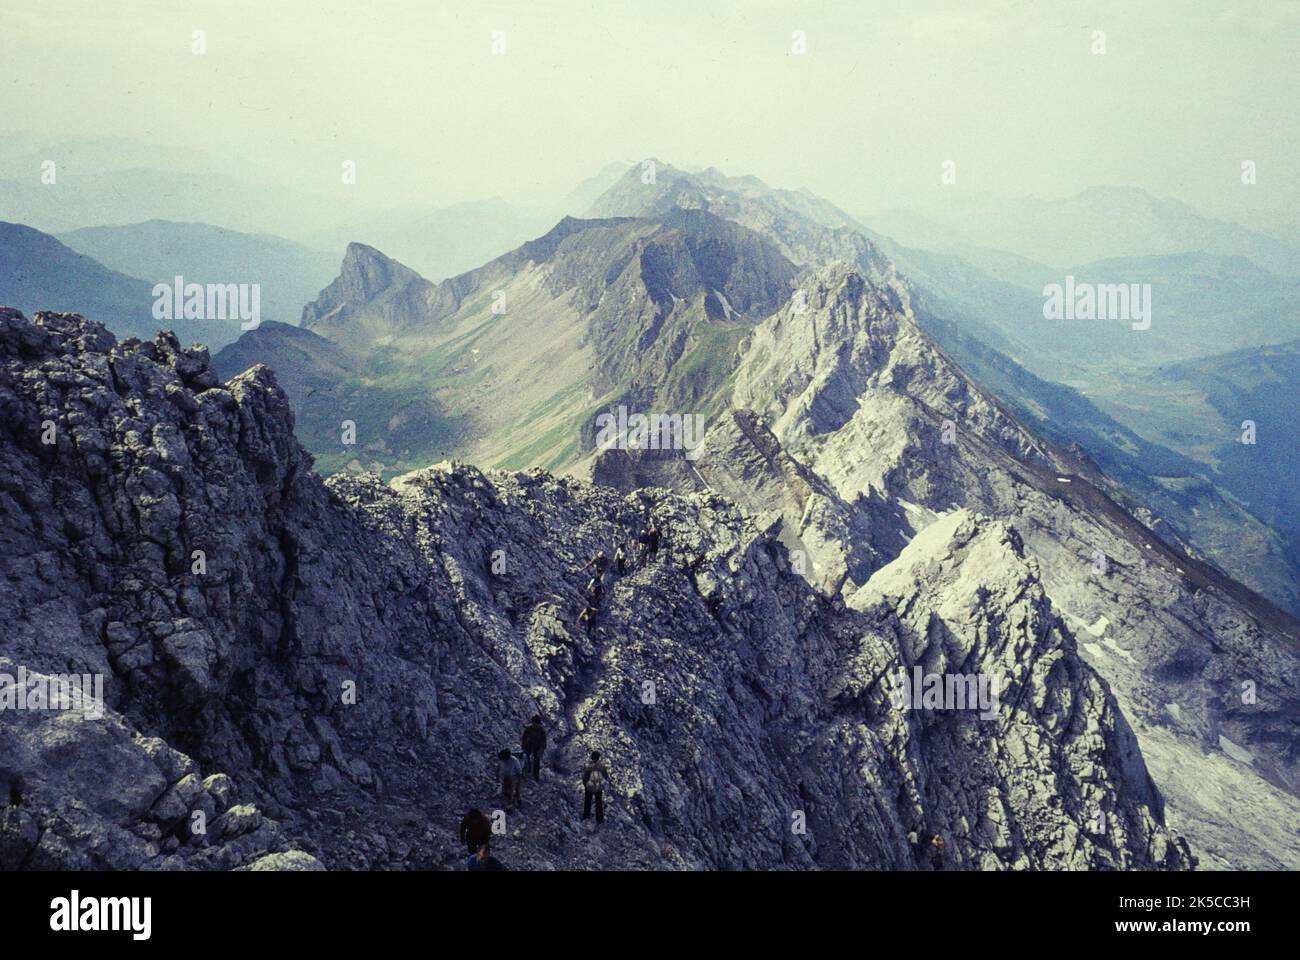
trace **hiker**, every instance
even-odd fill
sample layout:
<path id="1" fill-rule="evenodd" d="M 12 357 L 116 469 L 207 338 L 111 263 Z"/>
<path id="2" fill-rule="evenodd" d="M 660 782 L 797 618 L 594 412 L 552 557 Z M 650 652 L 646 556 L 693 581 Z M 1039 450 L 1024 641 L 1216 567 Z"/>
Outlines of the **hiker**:
<path id="1" fill-rule="evenodd" d="M 468 871 L 502 871 L 506 869 L 490 852 L 490 844 L 486 840 L 469 856 L 466 865 Z"/>
<path id="2" fill-rule="evenodd" d="M 604 813 L 603 788 L 609 776 L 608 765 L 603 762 L 599 751 L 592 751 L 589 762 L 584 765 L 582 779 L 584 790 L 584 803 L 582 820 L 590 819 L 594 798 L 596 825 L 603 823 Z"/>
<path id="3" fill-rule="evenodd" d="M 535 781 L 540 780 L 540 772 L 541 758 L 547 743 L 547 736 L 540 715 L 534 715 L 531 719 L 529 725 L 525 727 L 521 736 L 521 742 L 524 752 L 524 774 L 528 773 L 530 767 Z"/>
<path id="4" fill-rule="evenodd" d="M 937 871 L 943 871 L 943 859 L 945 843 L 942 837 L 936 833 L 933 837 L 931 843 L 931 856 L 932 868 Z"/>
<path id="5" fill-rule="evenodd" d="M 617 547 L 614 555 L 614 559 L 619 577 L 623 577 L 626 572 L 626 555 L 622 542 Z"/>
<path id="6" fill-rule="evenodd" d="M 608 558 L 603 551 L 598 551 L 583 569 L 584 571 L 594 567 L 596 578 L 602 577 L 608 565 Z"/>
<path id="7" fill-rule="evenodd" d="M 914 860 L 918 865 L 922 862 L 924 851 L 919 832 L 915 830 L 907 832 L 907 840 Z"/>
<path id="8" fill-rule="evenodd" d="M 594 578 L 589 581 L 586 590 L 586 594 L 588 602 L 591 606 L 599 606 L 603 595 L 603 584 L 599 578 Z"/>
<path id="9" fill-rule="evenodd" d="M 504 748 L 498 752 L 498 775 L 501 785 L 503 806 L 506 811 L 511 810 L 516 802 L 522 807 L 521 787 L 522 783 L 522 766 L 519 761 L 508 748 Z"/>
<path id="10" fill-rule="evenodd" d="M 656 557 L 660 543 L 660 532 L 656 525 L 652 522 L 650 528 L 646 531 L 647 537 L 647 546 L 650 559 L 652 560 Z"/>
<path id="11" fill-rule="evenodd" d="M 594 627 L 594 622 L 597 615 L 597 609 L 589 605 L 583 609 L 578 618 L 578 622 L 589 635 Z"/>
<path id="12" fill-rule="evenodd" d="M 491 824 L 488 818 L 476 808 L 469 810 L 466 816 L 462 819 L 459 830 L 459 839 L 467 845 L 467 853 L 471 855 L 475 853 L 481 845 L 486 843 L 490 840 L 491 832 Z"/>

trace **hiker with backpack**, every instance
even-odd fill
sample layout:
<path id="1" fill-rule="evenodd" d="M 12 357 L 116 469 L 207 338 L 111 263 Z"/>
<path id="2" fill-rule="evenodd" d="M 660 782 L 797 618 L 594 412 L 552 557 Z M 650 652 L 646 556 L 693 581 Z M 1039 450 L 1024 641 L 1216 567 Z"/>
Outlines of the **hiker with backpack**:
<path id="1" fill-rule="evenodd" d="M 467 853 L 473 855 L 481 846 L 489 841 L 491 836 L 491 822 L 478 808 L 470 809 L 462 820 L 459 829 L 459 839 L 467 845 Z"/>
<path id="2" fill-rule="evenodd" d="M 608 765 L 602 761 L 600 751 L 592 751 L 589 762 L 583 766 L 582 781 L 584 792 L 584 802 L 582 820 L 590 819 L 594 799 L 596 824 L 600 825 L 604 819 L 604 807 L 603 792 L 605 784 L 609 777 Z"/>
<path id="3" fill-rule="evenodd" d="M 626 572 L 626 553 L 621 542 L 617 547 L 614 555 L 614 559 L 619 577 L 623 577 Z"/>
<path id="4" fill-rule="evenodd" d="M 522 798 L 521 794 L 523 769 L 521 763 L 508 748 L 503 748 L 498 754 L 497 774 L 501 785 L 503 808 L 508 811 L 513 809 L 516 804 L 522 808 Z"/>
<path id="5" fill-rule="evenodd" d="M 524 773 L 527 774 L 530 768 L 535 781 L 540 780 L 541 758 L 547 743 L 547 734 L 540 715 L 534 715 L 529 724 L 525 727 L 521 736 L 521 743 L 524 753 Z"/>

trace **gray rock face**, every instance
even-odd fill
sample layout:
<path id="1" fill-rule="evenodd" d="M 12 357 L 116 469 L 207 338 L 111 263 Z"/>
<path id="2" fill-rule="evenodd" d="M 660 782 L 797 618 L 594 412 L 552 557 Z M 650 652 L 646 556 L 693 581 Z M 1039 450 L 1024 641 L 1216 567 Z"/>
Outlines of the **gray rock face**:
<path id="1" fill-rule="evenodd" d="M 0 812 L 0 866 L 145 866 L 258 869 L 455 867 L 463 855 L 454 831 L 467 807 L 495 810 L 493 759 L 534 712 L 545 716 L 551 739 L 540 782 L 526 781 L 523 810 L 506 813 L 493 851 L 512 868 L 932 868 L 908 835 L 945 837 L 941 868 L 1187 868 L 1188 846 L 1164 825 L 1159 800 L 1112 695 L 1080 654 L 1015 531 L 974 513 L 938 523 L 844 601 L 814 589 L 794 568 L 775 521 L 747 516 L 721 495 L 646 488 L 630 494 L 542 473 L 491 474 L 454 464 L 419 472 L 390 488 L 369 477 L 318 478 L 292 435 L 293 414 L 266 367 L 219 384 L 203 350 L 181 350 L 172 338 L 122 342 L 77 316 L 0 311 L 0 525 L 4 661 L 42 673 L 102 674 L 104 715 L 0 710 L 0 781 L 20 785 Z M 894 677 L 915 666 L 934 672 L 1005 674 L 1006 690 L 988 711 L 898 706 Z M 659 556 L 607 581 L 594 626 L 579 626 L 588 558 L 629 538 L 651 517 L 665 534 Z M 578 768 L 592 748 L 609 759 L 608 821 L 597 830 L 579 820 Z"/>
<path id="2" fill-rule="evenodd" d="M 1010 522 L 1054 611 L 1081 640 L 1081 653 L 1112 686 L 1176 823 L 1206 867 L 1272 869 L 1300 865 L 1300 839 L 1288 825 L 1300 822 L 1295 724 L 1300 716 L 1300 624 L 1213 568 L 1188 555 L 1150 512 L 1142 524 L 1078 469 L 1076 460 L 1030 433 L 936 347 L 916 323 L 907 286 L 886 276 L 872 281 L 850 265 L 831 264 L 804 278 L 802 303 L 792 302 L 756 327 L 735 375 L 729 410 L 714 418 L 695 461 L 676 453 L 608 451 L 595 461 L 593 478 L 626 490 L 651 481 L 684 492 L 709 489 L 730 497 L 802 559 L 797 568 L 824 596 L 856 597 L 909 542 L 960 509 Z M 1004 574 L 993 567 L 967 572 L 977 582 Z"/>
<path id="3" fill-rule="evenodd" d="M 27 709 L 0 711 L 0 730 L 5 748 L 0 779 L 10 787 L 0 801 L 0 869 L 231 869 L 270 851 L 286 851 L 279 856 L 307 857 L 299 851 L 290 851 L 280 827 L 250 806 L 225 809 L 227 798 L 210 790 L 196 777 L 194 761 L 157 738 L 144 736 L 116 711 Z M 242 829 L 232 830 L 228 825 L 240 809 L 253 812 Z M 20 665 L 0 657 L 0 674 L 16 678 Z M 31 684 L 49 683 L 49 677 L 28 670 L 24 679 Z"/>
<path id="4" fill-rule="evenodd" d="M 765 459 L 793 463 L 773 484 L 785 486 L 787 502 L 779 510 L 783 539 L 797 536 L 820 571 L 847 575 L 809 579 L 846 592 L 873 584 L 880 558 L 898 556 L 896 540 L 919 537 L 935 522 L 961 507 L 1007 520 L 1039 567 L 1042 588 L 1057 612 L 1082 639 L 1082 654 L 1111 684 L 1169 805 L 1170 820 L 1182 829 L 1205 865 L 1223 868 L 1275 868 L 1300 864 L 1300 838 L 1283 825 L 1300 821 L 1295 723 L 1300 713 L 1300 624 L 1151 531 L 1070 466 L 1072 460 L 1026 431 L 937 349 L 915 324 L 905 290 L 873 284 L 846 267 L 830 266 L 815 275 L 804 314 L 787 309 L 760 325 L 737 375 L 734 404 L 759 411 L 772 426 Z M 711 431 L 692 472 L 708 484 L 734 470 L 737 448 L 725 428 L 716 442 Z M 746 482 L 725 488 L 751 510 L 771 516 L 778 494 Z M 821 490 L 819 510 L 795 495 L 803 487 Z M 997 567 L 974 571 L 977 579 L 999 575 Z"/>
<path id="5" fill-rule="evenodd" d="M 1104 783 L 1109 776 L 1122 775 L 1143 805 L 1144 816 L 1161 809 L 1161 799 L 1147 776 L 1135 736 L 1113 702 L 1103 681 L 1080 663 L 1073 636 L 1053 608 L 1040 580 L 1037 562 L 1027 557 L 1019 534 L 1007 524 L 957 510 L 923 530 L 901 554 L 851 597 L 850 605 L 896 627 L 906 662 L 928 674 L 955 673 L 998 678 L 999 698 L 1016 721 L 1000 725 L 992 749 L 1003 762 L 1004 785 L 987 785 L 1011 811 L 1051 809 L 1051 796 L 1074 790 L 1066 808 L 1092 811 L 1091 837 L 1081 837 L 1074 822 L 1060 822 L 1048 863 L 1052 867 L 1087 868 L 1091 857 L 1077 846 L 1099 841 L 1123 848 L 1123 839 L 1109 836 Z M 1066 748 L 1072 769 L 1089 772 L 1073 782 L 1058 782 L 1052 769 L 1042 766 L 1037 749 L 1045 729 Z M 971 815 L 983 817 L 984 837 L 998 850 L 1011 821 L 994 815 L 1005 811 L 996 802 Z M 956 778 L 954 802 L 960 808 L 979 790 L 970 775 Z M 970 742 L 951 742 L 952 765 L 960 770 Z M 1162 836 L 1150 853 L 1157 862 L 1169 855 Z"/>
<path id="6" fill-rule="evenodd" d="M 881 441 L 924 443 L 930 433 L 941 444 L 945 419 L 980 441 L 994 443 L 1021 459 L 1050 465 L 1049 455 L 1041 443 L 989 398 L 954 364 L 949 361 L 914 322 L 907 288 L 900 282 L 873 283 L 847 264 L 835 263 L 809 277 L 802 306 L 790 305 L 759 326 L 737 373 L 734 404 L 767 415 L 777 436 L 796 446 L 848 428 L 856 432 L 882 434 Z M 894 467 L 897 457 L 875 464 L 862 464 L 862 479 L 879 485 L 900 479 L 880 472 L 886 464 Z M 908 420 L 907 430 L 895 430 L 887 418 Z M 923 460 L 914 471 L 935 473 Z"/>

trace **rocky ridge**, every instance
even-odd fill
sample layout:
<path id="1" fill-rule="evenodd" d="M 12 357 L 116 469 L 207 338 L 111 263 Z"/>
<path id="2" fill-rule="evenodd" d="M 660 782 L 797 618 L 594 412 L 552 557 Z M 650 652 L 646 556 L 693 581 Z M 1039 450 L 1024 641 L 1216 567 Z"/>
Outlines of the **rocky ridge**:
<path id="1" fill-rule="evenodd" d="M 365 477 L 318 478 L 294 436 L 290 406 L 264 366 L 220 383 L 202 348 L 182 349 L 172 336 L 122 342 L 76 315 L 0 313 L 0 384 L 5 462 L 0 481 L 5 661 L 45 673 L 102 673 L 107 707 L 102 719 L 0 711 L 1 776 L 12 788 L 0 814 L 2 865 L 213 867 L 420 867 L 456 865 L 455 825 L 467 804 L 493 807 L 490 759 L 534 711 L 547 717 L 553 744 L 540 785 L 526 784 L 524 812 L 510 815 L 496 852 L 512 866 L 534 868 L 918 868 L 908 833 L 933 829 L 948 837 L 948 866 L 986 868 L 1187 868 L 1194 858 L 1167 827 L 1135 742 L 1106 686 L 1078 653 L 1074 632 L 1054 609 L 1014 527 L 970 513 L 916 540 L 845 603 L 816 591 L 796 571 L 774 524 L 756 522 L 720 495 L 647 488 L 629 494 L 541 473 L 487 473 L 455 464 L 416 473 L 394 488 Z M 1007 686 L 994 716 L 895 708 L 888 678 L 913 666 L 998 672 Z M 661 558 L 611 580 L 594 630 L 576 628 L 586 558 L 628 536 L 651 516 L 666 533 Z M 576 765 L 595 746 L 612 759 L 611 820 L 595 834 L 576 820 Z M 908 585 L 897 564 L 960 567 L 961 602 Z M 210 805 L 214 817 L 205 835 L 185 826 Z M 87 761 L 112 751 L 123 763 L 96 767 Z"/>

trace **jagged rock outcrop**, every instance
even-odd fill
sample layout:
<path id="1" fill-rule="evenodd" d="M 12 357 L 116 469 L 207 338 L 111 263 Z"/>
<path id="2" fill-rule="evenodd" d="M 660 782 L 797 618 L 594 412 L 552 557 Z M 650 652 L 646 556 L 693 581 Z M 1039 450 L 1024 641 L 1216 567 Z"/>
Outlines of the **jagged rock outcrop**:
<path id="1" fill-rule="evenodd" d="M 0 760 L 0 869 L 235 869 L 319 869 L 319 862 L 308 854 L 290 849 L 277 823 L 264 817 L 255 806 L 235 804 L 230 779 L 222 773 L 203 778 L 193 760 L 156 737 L 145 737 L 119 714 L 88 698 L 77 698 L 66 710 L 7 706 L 0 714 L 4 753 Z M 0 674 L 11 683 L 22 677 L 24 692 L 47 687 L 52 677 L 24 670 L 12 661 L 0 657 Z"/>
<path id="2" fill-rule="evenodd" d="M 1300 818 L 1296 781 L 1300 761 L 1293 730 L 1300 708 L 1300 624 L 1194 557 L 1127 513 L 1087 477 L 1071 471 L 1069 458 L 1024 429 L 933 345 L 914 323 L 905 293 L 897 298 L 846 267 L 832 265 L 819 273 L 803 313 L 788 308 L 760 326 L 736 376 L 735 405 L 765 412 L 781 450 L 859 513 L 877 554 L 893 557 L 898 551 L 880 536 L 890 530 L 907 540 L 958 507 L 1012 521 L 1041 570 L 1041 584 L 1057 611 L 1083 639 L 1082 653 L 1112 685 L 1169 804 L 1170 820 L 1179 824 L 1206 866 L 1270 868 L 1300 864 L 1300 837 L 1280 825 Z M 825 536 L 824 563 L 874 569 L 875 557 L 839 534 Z M 725 468 L 709 455 L 716 448 L 708 436 L 693 470 L 706 479 Z M 787 508 L 782 516 L 786 528 L 819 523 Z M 764 509 L 764 501 L 738 488 L 732 494 L 752 509 Z M 902 507 L 891 515 L 872 505 L 881 502 Z M 850 577 L 846 591 L 863 582 Z M 1234 806 L 1251 814 L 1233 817 Z"/>
<path id="3" fill-rule="evenodd" d="M 172 337 L 118 343 L 101 327 L 71 315 L 0 313 L 0 527 L 3 531 L 0 656 L 34 671 L 102 673 L 106 711 L 100 720 L 0 712 L 0 742 L 25 744 L 4 754 L 0 779 L 25 784 L 0 811 L 3 864 L 91 866 L 313 867 L 432 867 L 459 863 L 455 827 L 468 804 L 494 808 L 491 758 L 535 711 L 547 717 L 552 746 L 541 783 L 525 785 L 525 810 L 508 815 L 495 852 L 511 866 L 531 868 L 922 867 L 908 833 L 942 831 L 948 840 L 945 868 L 1188 867 L 1186 844 L 1163 826 L 1157 798 L 1106 691 L 1039 597 L 1030 564 L 997 545 L 1013 536 L 1001 527 L 974 539 L 998 553 L 1000 577 L 944 640 L 883 599 L 859 613 L 814 591 L 793 569 L 786 547 L 721 496 L 646 489 L 629 494 L 539 472 L 488 475 L 460 464 L 419 472 L 392 489 L 367 476 L 320 479 L 292 435 L 293 415 L 269 371 L 261 366 L 220 384 L 202 349 L 182 350 Z M 1022 659 L 1033 667 L 1012 678 L 1019 696 L 983 719 L 970 712 L 897 709 L 888 677 L 932 647 L 977 663 Z M 665 533 L 660 557 L 609 581 L 594 628 L 577 626 L 588 557 L 629 537 L 651 516 Z M 576 768 L 589 749 L 603 749 L 612 766 L 609 821 L 594 834 L 577 820 Z M 87 763 L 49 764 L 54 742 L 72 728 L 82 757 L 112 752 L 136 777 L 124 803 Z M 184 835 L 187 814 L 213 805 L 207 846 Z M 1027 645 L 1050 622 L 1053 633 L 1036 658 Z M 90 822 L 67 812 L 91 797 Z M 1109 814 L 1096 828 L 1093 806 Z"/>
<path id="4" fill-rule="evenodd" d="M 1300 624 L 1187 552 L 1147 513 L 1145 526 L 1088 477 L 1075 472 L 1071 458 L 1026 430 L 934 345 L 914 321 L 906 288 L 890 281 L 872 282 L 847 265 L 833 264 L 804 280 L 806 296 L 757 326 L 736 373 L 732 408 L 713 418 L 694 461 L 675 453 L 652 455 L 614 451 L 597 459 L 592 475 L 625 490 L 650 480 L 681 490 L 718 489 L 763 521 L 779 518 L 778 538 L 808 559 L 801 572 L 827 596 L 854 594 L 909 541 L 946 514 L 962 507 L 1011 522 L 1040 568 L 1040 583 L 1058 613 L 1082 639 L 1081 653 L 1111 684 L 1168 803 L 1169 818 L 1187 834 L 1203 864 L 1221 868 L 1275 868 L 1300 864 L 1300 837 L 1285 826 L 1300 819 L 1296 780 L 1300 765 L 1293 729 L 1300 712 Z"/>
<path id="5" fill-rule="evenodd" d="M 744 506 L 761 527 L 778 520 L 777 537 L 789 548 L 797 570 L 829 597 L 865 582 L 872 572 L 897 553 L 906 541 L 897 531 L 907 526 L 902 509 L 870 494 L 853 504 L 846 503 L 829 483 L 788 454 L 762 417 L 749 410 L 732 408 L 714 418 L 693 462 L 685 459 L 681 451 L 605 449 L 593 460 L 592 481 L 628 491 L 643 486 L 664 486 L 684 493 L 703 489 L 723 495 Z"/>
<path id="6" fill-rule="evenodd" d="M 766 414 L 776 434 L 795 447 L 841 431 L 872 445 L 863 451 L 887 455 L 857 457 L 867 470 L 862 485 L 897 483 L 899 478 L 883 476 L 886 468 L 899 468 L 914 458 L 909 448 L 881 450 L 881 444 L 926 443 L 925 434 L 934 433 L 933 443 L 943 443 L 944 421 L 952 422 L 954 443 L 957 427 L 981 441 L 996 443 L 1021 459 L 1051 463 L 1043 445 L 1001 409 L 940 352 L 914 322 L 906 287 L 898 283 L 874 284 L 849 264 L 834 263 L 808 278 L 804 297 L 759 325 L 736 375 L 734 405 Z"/>
<path id="7" fill-rule="evenodd" d="M 850 605 L 898 627 L 905 663 L 927 675 L 958 673 L 998 679 L 998 697 L 1013 704 L 1007 715 L 1020 721 L 1001 725 L 995 751 L 1006 760 L 1002 783 L 979 783 L 979 773 L 960 774 L 945 783 L 958 810 L 986 789 L 998 793 L 1001 803 L 990 803 L 976 819 L 994 848 L 1017 830 L 1022 811 L 1052 810 L 1049 797 L 1078 789 L 1065 800 L 1065 808 L 1090 810 L 1089 828 L 1082 834 L 1073 822 L 1061 821 L 1052 853 L 1054 867 L 1077 868 L 1089 866 L 1088 844 L 1100 842 L 1124 846 L 1125 825 L 1116 825 L 1105 801 L 1105 781 L 1118 770 L 1141 802 L 1142 817 L 1159 816 L 1163 802 L 1146 773 L 1137 741 L 1101 678 L 1080 666 L 1074 637 L 1053 608 L 1040 582 L 1037 561 L 1025 555 L 1023 542 L 1013 527 L 962 510 L 953 512 L 925 528 L 902 552 L 850 598 Z M 1067 749 L 1071 767 L 1091 772 L 1074 783 L 1059 783 L 1053 770 L 1043 765 L 1036 749 L 1044 728 Z M 952 768 L 964 771 L 967 742 L 950 742 Z M 1168 854 L 1161 836 L 1150 856 L 1159 862 Z"/>
<path id="8" fill-rule="evenodd" d="M 301 320 L 302 327 L 342 344 L 359 344 L 375 337 L 381 337 L 419 322 L 429 309 L 435 295 L 435 285 L 407 267 L 365 244 L 353 242 L 348 245 L 337 277 L 322 291 L 317 299 L 304 307 Z"/>

